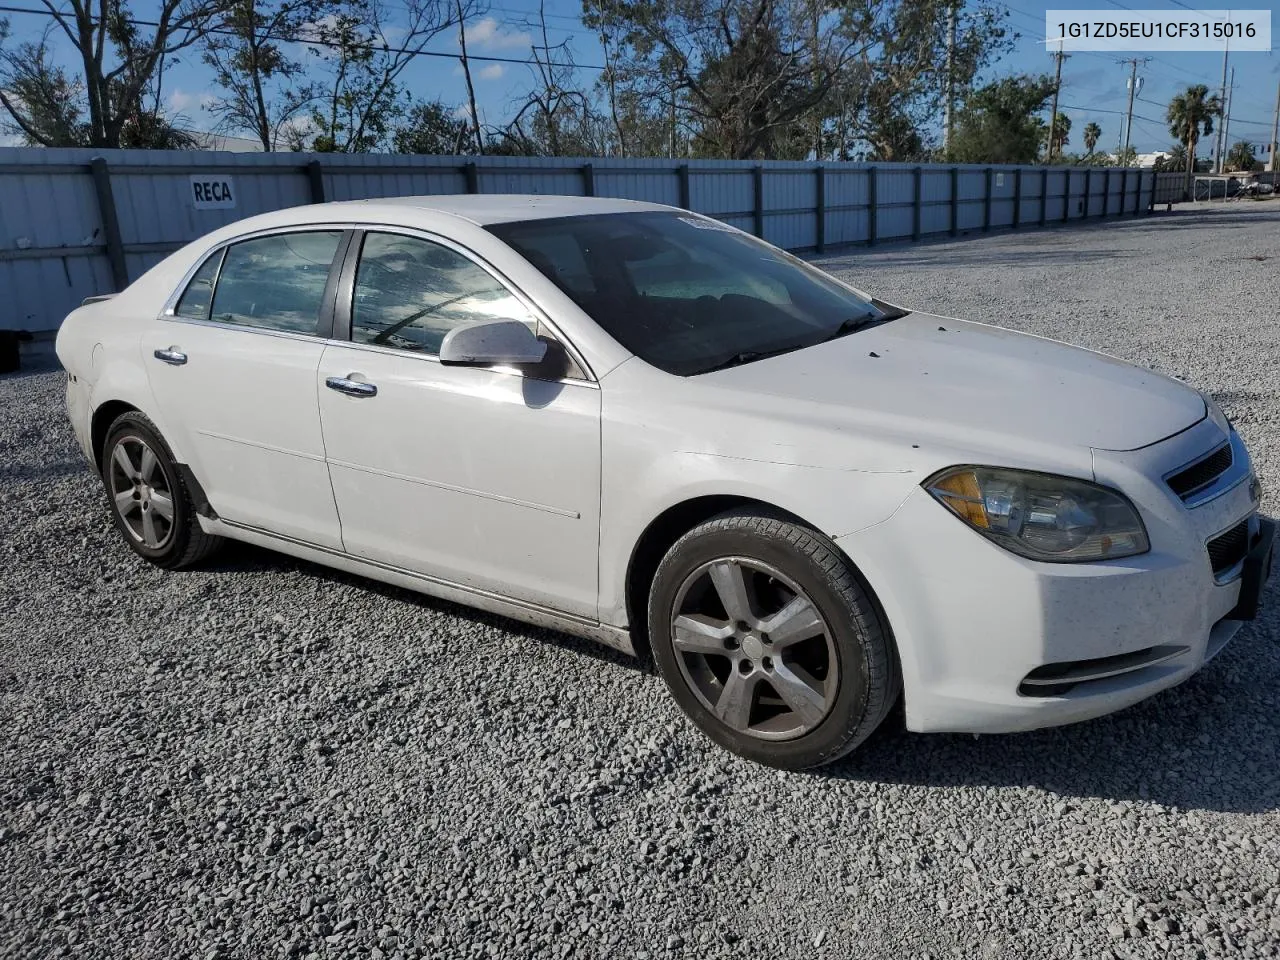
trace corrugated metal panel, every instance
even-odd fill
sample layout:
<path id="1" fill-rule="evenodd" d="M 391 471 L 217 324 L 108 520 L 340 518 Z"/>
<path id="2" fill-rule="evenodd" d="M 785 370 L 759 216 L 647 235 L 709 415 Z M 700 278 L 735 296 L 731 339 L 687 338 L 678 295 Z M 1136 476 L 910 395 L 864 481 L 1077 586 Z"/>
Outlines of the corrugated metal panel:
<path id="1" fill-rule="evenodd" d="M 173 249 L 227 223 L 263 212 L 313 201 L 311 163 L 318 162 L 324 198 L 335 200 L 467 192 L 467 164 L 474 164 L 479 191 L 582 195 L 592 183 L 596 195 L 680 204 L 682 164 L 688 167 L 689 206 L 752 233 L 756 230 L 756 166 L 760 166 L 763 236 L 778 245 L 799 250 L 818 244 L 818 173 L 814 163 L 600 158 L 447 157 L 379 155 L 236 154 L 75 149 L 0 148 L 0 327 L 49 329 L 86 296 L 112 290 L 112 272 L 106 249 L 107 233 L 89 163 L 100 155 L 106 159 L 127 274 L 133 279 Z M 952 182 L 957 182 L 956 225 L 964 233 L 981 229 L 988 215 L 986 166 L 916 166 L 915 164 L 823 164 L 823 239 L 828 246 L 868 242 L 873 218 L 869 209 L 871 169 L 875 168 L 876 241 L 906 240 L 918 229 L 922 236 L 947 234 L 953 222 Z M 1050 170 L 1045 221 L 1062 222 L 1064 192 L 1070 179 L 1069 218 L 1084 216 L 1084 171 Z M 1140 198 L 1136 172 L 1131 172 L 1123 209 L 1128 215 L 1148 209 L 1154 189 L 1159 203 L 1182 192 L 1180 174 L 1145 175 Z M 233 178 L 236 197 L 235 209 L 196 209 L 192 202 L 191 177 L 214 174 Z M 992 166 L 990 226 L 1012 225 L 1017 167 Z M 1041 168 L 1023 168 L 1020 221 L 1027 224 L 1041 220 Z M 1089 216 L 1102 214 L 1105 172 L 1092 171 Z M 1121 213 L 1122 173 L 1112 173 L 1107 212 Z"/>

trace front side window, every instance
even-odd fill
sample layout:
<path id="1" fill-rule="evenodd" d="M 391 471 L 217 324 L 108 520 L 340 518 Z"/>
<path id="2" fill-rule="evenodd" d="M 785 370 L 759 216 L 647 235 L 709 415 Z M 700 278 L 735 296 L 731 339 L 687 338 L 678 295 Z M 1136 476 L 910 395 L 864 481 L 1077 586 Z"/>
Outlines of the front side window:
<path id="1" fill-rule="evenodd" d="M 712 221 L 688 215 L 655 211 L 570 217 L 494 224 L 487 228 L 532 263 L 626 349 L 666 372 L 687 376 L 817 344 L 896 316 L 788 253 Z"/>
<path id="2" fill-rule="evenodd" d="M 212 299 L 210 319 L 216 322 L 261 329 L 315 335 L 328 276 L 342 236 L 341 230 L 286 233 L 243 241 L 227 248 Z"/>
<path id="3" fill-rule="evenodd" d="M 491 319 L 518 320 L 536 330 L 536 320 L 523 305 L 504 285 L 467 257 L 447 247 L 426 240 L 398 234 L 374 232 L 365 236 L 356 276 L 352 310 L 352 340 L 357 343 L 374 344 L 437 355 L 445 334 L 456 326 Z"/>

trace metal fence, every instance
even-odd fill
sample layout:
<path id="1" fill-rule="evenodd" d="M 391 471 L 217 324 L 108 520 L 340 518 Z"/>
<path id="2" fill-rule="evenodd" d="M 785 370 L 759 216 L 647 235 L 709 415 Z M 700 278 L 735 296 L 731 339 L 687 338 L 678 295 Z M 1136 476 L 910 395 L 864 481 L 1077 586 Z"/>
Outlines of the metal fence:
<path id="1" fill-rule="evenodd" d="M 50 330 L 86 296 L 118 290 L 173 250 L 215 228 L 250 215 L 301 204 L 374 197 L 462 193 L 530 193 L 620 197 L 671 204 L 708 214 L 788 249 L 822 251 L 832 247 L 909 240 L 1149 212 L 1155 203 L 1164 203 L 1177 176 L 1136 169 L 719 161 L 361 155 L 253 154 L 0 148 L 0 329 Z"/>

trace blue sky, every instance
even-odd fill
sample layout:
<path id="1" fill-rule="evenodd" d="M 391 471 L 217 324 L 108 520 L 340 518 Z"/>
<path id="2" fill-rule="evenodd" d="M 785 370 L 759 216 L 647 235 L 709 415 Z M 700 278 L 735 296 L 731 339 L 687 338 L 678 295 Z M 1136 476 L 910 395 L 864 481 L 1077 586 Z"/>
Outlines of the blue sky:
<path id="1" fill-rule="evenodd" d="M 1138 72 L 1144 83 L 1135 103 L 1132 143 L 1142 153 L 1167 147 L 1171 140 L 1163 121 L 1165 106 L 1174 93 L 1200 81 L 1217 90 L 1223 73 L 1221 52 L 1126 54 L 1076 52 L 1064 63 L 1061 108 L 1073 121 L 1069 151 L 1081 150 L 1080 133 L 1089 121 L 1097 122 L 1103 131 L 1098 149 L 1114 150 L 1123 124 L 1129 67 L 1116 62 L 1123 56 L 1152 57 Z M 1231 140 L 1246 139 L 1258 144 L 1268 142 L 1280 76 L 1280 57 L 1271 52 L 1232 52 L 1230 61 L 1235 70 L 1235 93 L 1230 132 Z M 468 27 L 468 48 L 472 56 L 527 58 L 537 0 L 501 0 Z M 1051 72 L 1054 65 L 1043 43 L 1045 11 L 1051 4 L 1029 0 L 1017 0 L 1007 5 L 1010 26 L 1020 35 L 1014 50 L 988 71 L 989 77 L 1021 73 Z M 527 65 L 474 62 L 472 71 L 483 120 L 497 124 L 507 118 L 532 79 Z M 190 52 L 165 73 L 166 103 L 194 128 L 209 128 L 213 119 L 200 105 L 215 94 L 209 72 Z M 404 74 L 404 82 L 418 96 L 462 105 L 466 91 L 459 66 L 447 58 L 421 58 Z M 596 37 L 580 25 L 578 0 L 546 0 L 550 41 L 570 40 L 576 63 L 601 64 L 604 57 Z M 37 16 L 8 14 L 16 40 L 36 37 L 48 21 Z M 1172 5 L 1108 0 L 1097 9 L 1159 9 L 1186 16 L 1189 11 Z M 443 53 L 457 53 L 456 31 L 437 37 L 430 49 Z M 133 6 L 138 17 L 153 18 L 155 5 L 142 0 Z M 1250 9 L 1271 9 L 1274 29 L 1280 29 L 1275 0 L 1270 4 L 1256 4 Z M 1083 3 L 1059 1 L 1053 8 L 1087 8 Z M 584 85 L 593 82 L 598 71 L 583 70 Z M 7 0 L 5 5 L 36 6 L 31 0 Z M 392 9 L 402 0 L 387 0 Z"/>

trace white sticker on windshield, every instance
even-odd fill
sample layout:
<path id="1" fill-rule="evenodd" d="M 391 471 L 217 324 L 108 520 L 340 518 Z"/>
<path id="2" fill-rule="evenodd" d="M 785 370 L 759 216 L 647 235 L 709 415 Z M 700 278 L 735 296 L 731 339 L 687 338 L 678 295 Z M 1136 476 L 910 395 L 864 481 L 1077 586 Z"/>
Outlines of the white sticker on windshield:
<path id="1" fill-rule="evenodd" d="M 679 217 L 680 220 L 698 229 L 725 232 L 734 232 L 733 228 L 718 221 L 707 219 L 688 217 Z"/>

